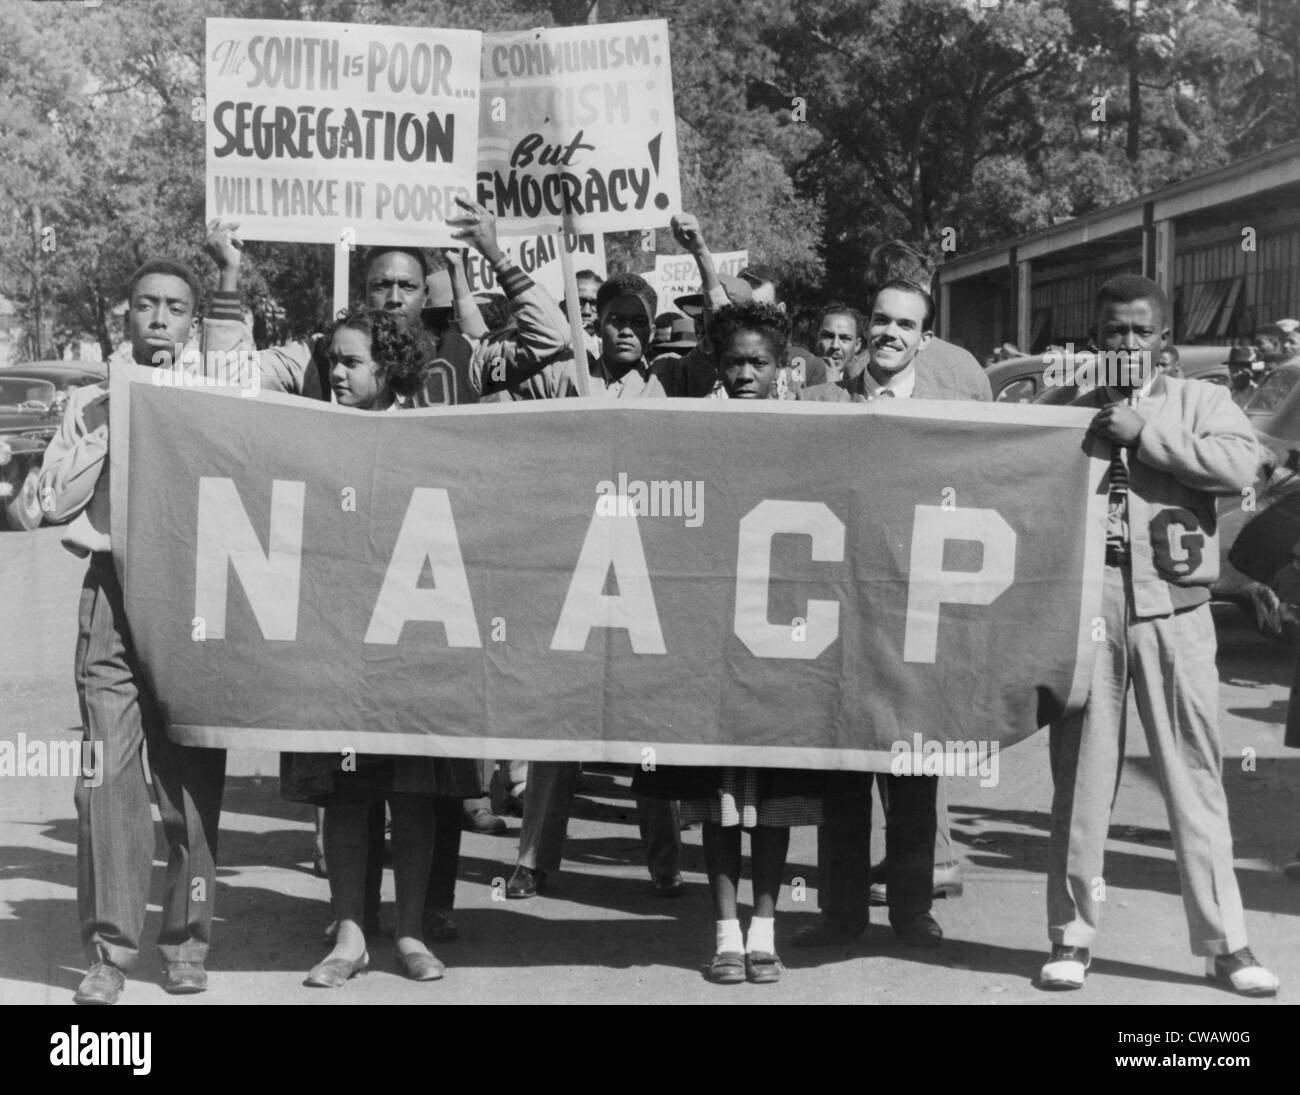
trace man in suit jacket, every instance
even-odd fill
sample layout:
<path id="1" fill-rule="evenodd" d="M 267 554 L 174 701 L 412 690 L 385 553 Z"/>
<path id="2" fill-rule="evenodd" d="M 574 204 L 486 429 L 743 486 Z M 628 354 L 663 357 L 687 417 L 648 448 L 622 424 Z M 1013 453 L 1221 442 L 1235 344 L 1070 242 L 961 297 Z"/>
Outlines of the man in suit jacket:
<path id="1" fill-rule="evenodd" d="M 799 398 L 812 401 L 863 402 L 886 398 L 957 399 L 991 400 L 991 390 L 981 370 L 976 377 L 954 365 L 924 366 L 924 352 L 933 342 L 934 302 L 927 292 L 911 281 L 887 280 L 875 294 L 866 329 L 868 361 L 865 369 L 836 381 L 804 388 Z M 933 897 L 938 777 L 886 776 L 881 779 L 886 811 L 887 899 L 890 921 L 898 938 L 910 946 L 935 947 L 941 944 L 943 932 L 930 913 Z M 793 943 L 812 946 L 852 941 L 863 933 L 868 919 L 872 773 L 862 773 L 848 783 L 848 790 L 826 795 L 825 822 L 819 834 L 820 921 L 796 934 Z"/>

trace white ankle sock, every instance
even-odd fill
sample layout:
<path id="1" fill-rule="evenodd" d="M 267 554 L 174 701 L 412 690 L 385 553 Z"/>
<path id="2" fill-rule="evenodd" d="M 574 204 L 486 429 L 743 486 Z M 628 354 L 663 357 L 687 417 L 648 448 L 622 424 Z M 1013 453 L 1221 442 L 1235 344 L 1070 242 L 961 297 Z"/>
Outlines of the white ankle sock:
<path id="1" fill-rule="evenodd" d="M 747 934 L 746 943 L 746 953 L 775 953 L 774 934 L 774 918 L 762 918 L 755 916 L 751 920 Z"/>
<path id="2" fill-rule="evenodd" d="M 716 921 L 716 953 L 722 953 L 726 952 L 739 953 L 743 951 L 744 947 L 740 924 L 738 919 Z"/>

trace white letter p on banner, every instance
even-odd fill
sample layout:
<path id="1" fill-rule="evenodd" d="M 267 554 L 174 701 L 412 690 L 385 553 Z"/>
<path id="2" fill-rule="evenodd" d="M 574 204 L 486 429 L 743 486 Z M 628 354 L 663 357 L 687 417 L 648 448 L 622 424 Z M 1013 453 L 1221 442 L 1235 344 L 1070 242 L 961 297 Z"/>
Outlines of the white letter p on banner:
<path id="1" fill-rule="evenodd" d="M 908 580 L 908 597 L 903 658 L 905 662 L 933 664 L 936 660 L 940 611 L 942 604 L 990 605 L 1013 583 L 1017 538 L 1014 531 L 995 509 L 959 508 L 945 511 L 941 506 L 915 506 Z M 983 546 L 981 565 L 978 571 L 949 571 L 944 569 L 945 544 L 949 541 L 976 541 Z"/>

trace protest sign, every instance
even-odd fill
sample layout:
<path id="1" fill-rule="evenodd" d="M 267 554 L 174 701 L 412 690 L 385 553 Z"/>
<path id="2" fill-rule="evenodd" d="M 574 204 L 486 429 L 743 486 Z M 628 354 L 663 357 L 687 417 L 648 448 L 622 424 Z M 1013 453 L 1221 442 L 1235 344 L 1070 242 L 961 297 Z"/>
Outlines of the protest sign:
<path id="1" fill-rule="evenodd" d="M 438 246 L 455 244 L 444 221 L 457 213 L 454 196 L 473 197 L 478 137 L 480 33 L 472 31 L 270 20 L 208 19 L 206 41 L 206 217 L 238 220 L 243 238 L 299 242 Z"/>
<path id="2" fill-rule="evenodd" d="M 113 531 L 137 653 L 176 741 L 208 746 L 606 761 L 886 769 L 897 740 L 1016 742 L 1086 697 L 1104 558 L 1106 462 L 1085 451 L 1090 412 L 1075 409 L 910 401 L 859 404 L 566 400 L 379 414 L 273 395 L 154 386 L 143 369 L 114 371 Z"/>
<path id="3" fill-rule="evenodd" d="M 667 21 L 653 20 L 483 35 L 478 201 L 498 216 L 501 231 L 530 233 L 566 226 L 585 232 L 625 230 L 667 225 L 681 204 Z"/>
<path id="4" fill-rule="evenodd" d="M 559 233 L 501 240 L 502 246 L 520 268 L 557 300 L 564 298 L 564 291 Z M 604 278 L 607 272 L 603 234 L 568 232 L 563 234 L 577 270 L 592 270 Z M 495 272 L 485 258 L 477 253 L 469 253 L 466 265 L 468 280 L 473 293 L 499 292 Z"/>
<path id="5" fill-rule="evenodd" d="M 651 283 L 659 294 L 661 310 L 671 310 L 673 298 L 701 292 L 702 283 L 697 263 L 690 254 L 656 255 Z M 716 273 L 735 276 L 749 264 L 748 250 L 714 253 L 712 256 Z"/>

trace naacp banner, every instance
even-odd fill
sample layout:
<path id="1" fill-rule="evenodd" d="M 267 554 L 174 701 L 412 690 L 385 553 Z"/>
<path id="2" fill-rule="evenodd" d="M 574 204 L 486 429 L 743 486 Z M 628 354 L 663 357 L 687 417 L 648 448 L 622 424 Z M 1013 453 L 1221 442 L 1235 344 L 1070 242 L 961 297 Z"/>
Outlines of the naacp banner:
<path id="1" fill-rule="evenodd" d="M 584 231 L 615 231 L 666 226 L 681 204 L 668 26 L 664 19 L 483 35 L 478 201 L 497 216 L 502 233 L 532 233 L 564 226 Z"/>
<path id="2" fill-rule="evenodd" d="M 373 413 L 266 393 L 153 385 L 148 370 L 125 368 L 113 374 L 112 537 L 137 653 L 174 739 L 199 746 L 610 761 L 888 770 L 897 742 L 1015 742 L 1084 700 L 1094 654 L 1105 532 L 1105 462 L 1085 453 L 1087 411 L 968 403 L 823 404 L 782 402 L 565 400 Z"/>
<path id="3" fill-rule="evenodd" d="M 246 239 L 340 244 L 457 245 L 444 221 L 460 212 L 454 197 L 473 198 L 478 144 L 480 32 L 474 31 L 272 20 L 208 19 L 206 25 L 206 216 L 237 220 Z"/>

